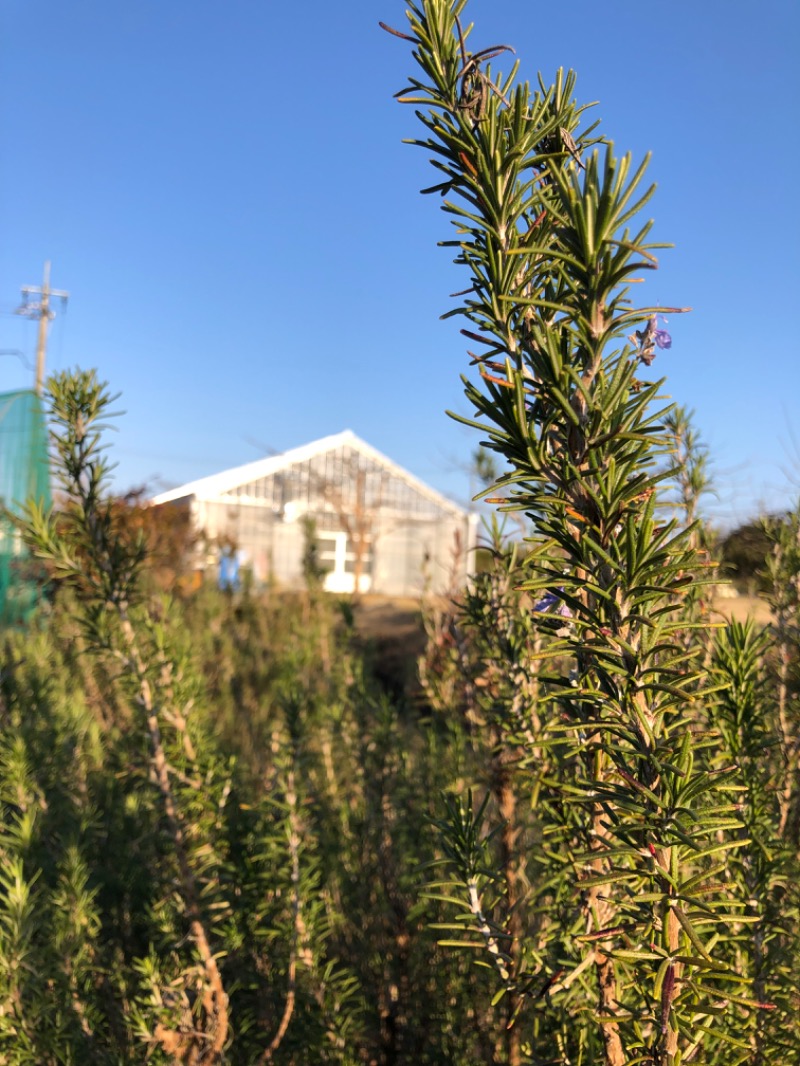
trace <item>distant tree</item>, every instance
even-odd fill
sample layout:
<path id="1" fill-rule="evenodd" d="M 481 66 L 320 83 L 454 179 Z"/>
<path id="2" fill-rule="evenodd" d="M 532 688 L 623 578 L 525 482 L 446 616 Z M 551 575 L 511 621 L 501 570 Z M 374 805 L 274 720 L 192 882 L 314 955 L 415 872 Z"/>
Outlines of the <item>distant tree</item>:
<path id="1" fill-rule="evenodd" d="M 470 483 L 470 494 L 474 495 L 488 489 L 496 482 L 499 473 L 496 459 L 484 449 L 478 448 L 472 453 L 469 467 Z"/>
<path id="2" fill-rule="evenodd" d="M 190 512 L 187 507 L 170 504 L 153 507 L 147 502 L 148 490 L 145 485 L 133 489 L 114 500 L 121 521 L 130 524 L 132 530 L 141 530 L 147 545 L 150 572 L 159 588 L 182 592 L 191 587 L 192 561 L 202 536 L 192 525 Z"/>
<path id="3" fill-rule="evenodd" d="M 768 525 L 785 521 L 781 515 L 766 521 L 762 519 L 751 520 L 737 527 L 724 537 L 720 547 L 722 564 L 725 570 L 734 580 L 745 583 L 752 589 L 764 590 L 766 586 L 763 574 L 773 542 L 768 531 Z"/>

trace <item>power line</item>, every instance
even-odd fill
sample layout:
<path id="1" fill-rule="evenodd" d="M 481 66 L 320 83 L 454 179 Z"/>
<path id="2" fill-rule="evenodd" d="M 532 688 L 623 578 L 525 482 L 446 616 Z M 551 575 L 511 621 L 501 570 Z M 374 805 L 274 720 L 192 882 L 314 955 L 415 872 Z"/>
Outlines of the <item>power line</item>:
<path id="1" fill-rule="evenodd" d="M 27 369 L 34 370 L 33 364 L 27 359 L 22 351 L 18 349 L 0 349 L 0 356 L 13 356 L 19 359 Z"/>

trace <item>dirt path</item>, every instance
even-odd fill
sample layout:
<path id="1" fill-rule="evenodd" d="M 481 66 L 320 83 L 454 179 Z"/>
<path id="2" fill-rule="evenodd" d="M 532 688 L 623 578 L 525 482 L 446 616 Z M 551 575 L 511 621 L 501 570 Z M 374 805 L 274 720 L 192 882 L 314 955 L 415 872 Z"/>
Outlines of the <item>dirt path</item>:
<path id="1" fill-rule="evenodd" d="M 419 601 L 411 598 L 394 599 L 376 596 L 364 596 L 354 612 L 356 630 L 372 651 L 375 673 L 386 686 L 398 694 L 408 694 L 416 690 L 417 660 L 425 647 L 425 635 L 421 618 Z"/>
<path id="2" fill-rule="evenodd" d="M 712 606 L 714 611 L 727 620 L 743 622 L 751 616 L 758 625 L 766 625 L 771 621 L 772 617 L 769 606 L 763 599 L 753 596 L 740 595 L 732 598 L 727 598 L 718 597 L 713 599 Z"/>

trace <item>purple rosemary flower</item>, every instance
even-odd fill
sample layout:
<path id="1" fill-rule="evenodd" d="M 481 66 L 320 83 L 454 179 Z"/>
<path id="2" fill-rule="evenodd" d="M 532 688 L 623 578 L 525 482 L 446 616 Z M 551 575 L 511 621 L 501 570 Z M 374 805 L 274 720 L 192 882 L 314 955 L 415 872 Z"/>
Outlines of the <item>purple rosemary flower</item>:
<path id="1" fill-rule="evenodd" d="M 572 612 L 568 606 L 560 598 L 555 591 L 547 591 L 540 600 L 533 605 L 532 610 L 538 613 L 545 613 L 549 612 L 555 607 L 553 613 L 564 618 L 572 618 Z M 559 588 L 559 592 L 564 591 Z"/>
<path id="2" fill-rule="evenodd" d="M 668 331 L 657 328 L 657 322 L 659 318 L 664 322 L 668 320 L 662 315 L 654 315 L 650 321 L 651 322 L 652 334 L 659 349 L 670 349 L 672 345 L 672 338 Z"/>
<path id="3" fill-rule="evenodd" d="M 672 344 L 672 338 L 668 331 L 658 328 L 658 320 L 666 321 L 663 315 L 653 314 L 648 320 L 644 329 L 635 331 L 635 337 L 631 337 L 639 346 L 639 357 L 645 365 L 650 366 L 655 358 L 655 349 L 670 349 Z"/>
<path id="4" fill-rule="evenodd" d="M 548 611 L 553 607 L 560 602 L 557 596 L 552 591 L 547 591 L 542 598 L 533 605 L 532 610 L 538 613 L 543 613 Z"/>

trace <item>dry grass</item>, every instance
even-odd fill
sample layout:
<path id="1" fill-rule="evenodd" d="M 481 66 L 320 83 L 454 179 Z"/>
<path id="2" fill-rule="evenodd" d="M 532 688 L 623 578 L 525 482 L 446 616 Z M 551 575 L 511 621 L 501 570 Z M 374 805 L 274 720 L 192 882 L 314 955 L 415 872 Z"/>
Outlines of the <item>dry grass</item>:
<path id="1" fill-rule="evenodd" d="M 756 596 L 740 595 L 734 598 L 715 598 L 712 603 L 712 610 L 726 620 L 743 622 L 750 618 L 760 625 L 768 625 L 772 619 L 770 607 L 762 598 Z"/>

